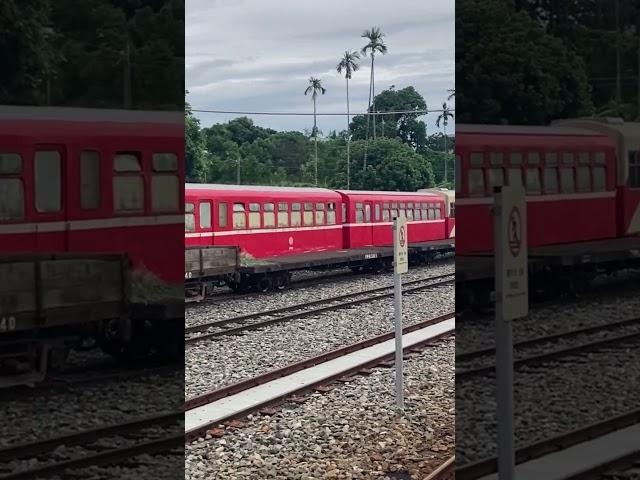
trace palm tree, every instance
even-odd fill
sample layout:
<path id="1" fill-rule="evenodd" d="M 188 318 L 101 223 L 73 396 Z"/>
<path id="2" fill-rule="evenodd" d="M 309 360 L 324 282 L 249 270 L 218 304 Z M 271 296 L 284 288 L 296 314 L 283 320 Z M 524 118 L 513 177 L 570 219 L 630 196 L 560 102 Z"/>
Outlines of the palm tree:
<path id="1" fill-rule="evenodd" d="M 379 27 L 373 27 L 369 30 L 364 31 L 361 37 L 368 39 L 368 43 L 361 49 L 361 53 L 366 56 L 368 52 L 371 58 L 370 86 L 369 97 L 369 106 L 372 106 L 372 98 L 373 100 L 373 106 L 372 110 L 373 114 L 373 137 L 376 138 L 375 117 L 375 85 L 374 66 L 375 54 L 378 53 L 385 55 L 387 51 L 387 47 L 383 41 L 384 34 Z M 368 135 L 369 116 L 367 116 L 367 137 Z M 365 154 L 365 169 L 366 167 L 366 152 Z"/>
<path id="2" fill-rule="evenodd" d="M 447 98 L 447 100 L 450 100 L 454 98 L 455 96 L 455 88 L 453 89 L 448 89 L 449 95 Z"/>
<path id="3" fill-rule="evenodd" d="M 347 189 L 350 189 L 350 142 L 351 138 L 350 131 L 350 116 L 349 93 L 349 81 L 351 78 L 353 73 L 359 69 L 358 61 L 360 57 L 359 53 L 355 51 L 345 51 L 343 56 L 336 67 L 337 72 L 341 74 L 344 69 L 346 79 L 347 105 Z"/>
<path id="4" fill-rule="evenodd" d="M 321 85 L 321 80 L 310 76 L 309 81 L 309 86 L 305 90 L 304 95 L 311 93 L 314 107 L 314 125 L 313 130 L 315 153 L 315 185 L 318 186 L 318 163 L 317 140 L 317 133 L 316 110 L 316 102 L 317 94 L 320 93 L 323 95 L 326 93 L 326 89 Z"/>
<path id="5" fill-rule="evenodd" d="M 440 128 L 440 122 L 443 121 L 444 133 L 445 159 L 444 172 L 444 182 L 447 183 L 447 163 L 446 154 L 448 153 L 447 142 L 447 137 L 446 128 L 448 124 L 448 120 L 449 118 L 453 119 L 454 115 L 453 115 L 445 101 L 442 106 L 442 110 L 441 114 L 437 118 L 436 125 Z"/>

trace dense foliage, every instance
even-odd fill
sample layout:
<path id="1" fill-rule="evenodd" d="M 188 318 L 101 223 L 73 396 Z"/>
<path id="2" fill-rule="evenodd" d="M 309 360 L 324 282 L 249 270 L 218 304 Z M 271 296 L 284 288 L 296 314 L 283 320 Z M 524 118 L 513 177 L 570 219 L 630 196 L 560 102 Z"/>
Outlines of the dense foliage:
<path id="1" fill-rule="evenodd" d="M 182 109 L 184 88 L 184 0 L 1 0 L 0 5 L 0 56 L 2 63 L 0 70 L 0 104 L 53 105 L 119 108 Z"/>
<path id="2" fill-rule="evenodd" d="M 461 0 L 456 3 L 456 52 L 457 114 L 458 122 L 493 123 L 546 124 L 552 119 L 596 114 L 621 116 L 629 121 L 640 117 L 640 0 Z"/>
<path id="3" fill-rule="evenodd" d="M 295 131 L 281 132 L 257 126 L 248 118 L 240 117 L 224 123 L 202 128 L 187 102 L 187 172 L 190 181 L 273 185 L 313 185 L 315 161 L 312 135 Z M 447 186 L 453 187 L 453 155 L 444 153 L 444 137 L 442 133 L 427 137 L 425 124 L 414 113 L 387 117 L 382 130 L 382 122 L 377 123 L 378 136 L 375 141 L 360 131 L 365 116 L 354 116 L 352 124 L 353 139 L 350 147 L 351 189 L 407 190 L 411 191 L 436 185 L 444 185 L 444 162 L 447 157 L 448 179 Z M 346 131 L 334 132 L 318 141 L 318 185 L 331 188 L 346 188 Z M 376 106 L 384 111 L 417 110 L 427 108 L 424 100 L 411 86 L 402 90 L 389 89 L 376 96 Z M 452 151 L 455 139 L 448 137 L 447 148 Z M 364 169 L 365 150 L 367 167 Z"/>

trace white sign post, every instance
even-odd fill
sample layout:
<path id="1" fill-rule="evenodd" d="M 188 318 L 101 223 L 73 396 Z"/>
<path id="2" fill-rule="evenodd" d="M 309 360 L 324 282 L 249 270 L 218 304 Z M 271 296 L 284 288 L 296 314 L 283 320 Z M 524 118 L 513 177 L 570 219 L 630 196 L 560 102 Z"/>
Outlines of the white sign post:
<path id="1" fill-rule="evenodd" d="M 511 320 L 524 317 L 528 314 L 528 284 L 526 212 L 526 199 L 524 189 L 516 186 L 496 188 L 494 208 L 495 221 L 494 228 L 495 250 L 495 304 L 496 375 L 497 379 L 496 400 L 498 436 L 498 470 L 500 480 L 514 480 L 515 466 L 515 455 L 513 413 L 513 344 Z"/>
<path id="2" fill-rule="evenodd" d="M 408 272 L 408 242 L 407 221 L 405 217 L 398 217 L 394 219 L 393 227 L 394 249 L 394 300 L 395 322 L 395 369 L 396 405 L 400 410 L 404 410 L 403 387 L 403 357 L 402 334 L 402 289 L 401 274 Z"/>

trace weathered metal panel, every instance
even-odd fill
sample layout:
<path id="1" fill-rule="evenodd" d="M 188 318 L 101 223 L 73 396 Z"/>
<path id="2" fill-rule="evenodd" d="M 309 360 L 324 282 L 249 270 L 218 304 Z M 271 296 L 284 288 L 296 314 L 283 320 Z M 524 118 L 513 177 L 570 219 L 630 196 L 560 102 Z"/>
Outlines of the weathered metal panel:
<path id="1" fill-rule="evenodd" d="M 122 282 L 122 269 L 120 260 L 96 260 L 79 258 L 64 260 L 44 260 L 40 264 L 42 302 L 43 309 L 66 307 L 97 303 L 114 302 L 120 301 L 123 295 Z"/>
<path id="2" fill-rule="evenodd" d="M 234 272 L 238 265 L 238 251 L 237 247 L 194 247 L 185 249 L 185 278 L 196 278 L 206 276 L 211 276 L 229 274 Z"/>
<path id="3" fill-rule="evenodd" d="M 18 262 L 6 263 L 0 263 L 0 316 L 25 312 L 36 310 L 35 271 L 35 267 L 33 262 Z"/>

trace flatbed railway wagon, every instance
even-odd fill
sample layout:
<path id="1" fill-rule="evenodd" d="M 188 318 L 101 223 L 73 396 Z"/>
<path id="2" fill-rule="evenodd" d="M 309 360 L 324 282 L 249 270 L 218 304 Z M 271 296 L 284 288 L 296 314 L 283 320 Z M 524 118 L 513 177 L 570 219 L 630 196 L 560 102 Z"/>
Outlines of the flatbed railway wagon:
<path id="1" fill-rule="evenodd" d="M 457 252 L 461 268 L 457 269 L 458 290 L 466 293 L 460 297 L 476 297 L 479 290 L 484 299 L 493 288 L 493 272 L 483 258 L 493 256 L 492 192 L 494 187 L 505 185 L 522 185 L 526 193 L 528 238 L 532 294 L 572 289 L 581 290 L 599 273 L 619 269 L 634 262 L 635 251 L 640 248 L 640 125 L 616 119 L 577 119 L 559 121 L 544 127 L 458 125 L 456 151 L 457 189 L 457 216 L 460 221 L 461 237 Z M 578 259 L 574 253 L 578 251 L 582 252 Z"/>
<path id="2" fill-rule="evenodd" d="M 130 266 L 126 256 L 110 255 L 48 255 L 31 254 L 23 255 L 0 256 L 0 388 L 37 383 L 44 379 L 50 367 L 60 366 L 71 349 L 77 346 L 83 339 L 90 337 L 102 342 L 114 340 L 125 342 L 130 331 L 128 305 L 128 285 L 126 280 Z M 122 338 L 109 338 L 115 334 Z"/>
<path id="3" fill-rule="evenodd" d="M 128 273 L 131 330 L 127 344 L 114 343 L 107 348 L 111 352 L 182 348 L 176 338 L 182 339 L 184 295 L 184 274 L 182 257 L 184 250 L 184 113 L 56 108 L 0 107 L 0 252 L 5 255 L 74 253 L 79 254 L 100 253 L 126 255 L 132 265 Z"/>

